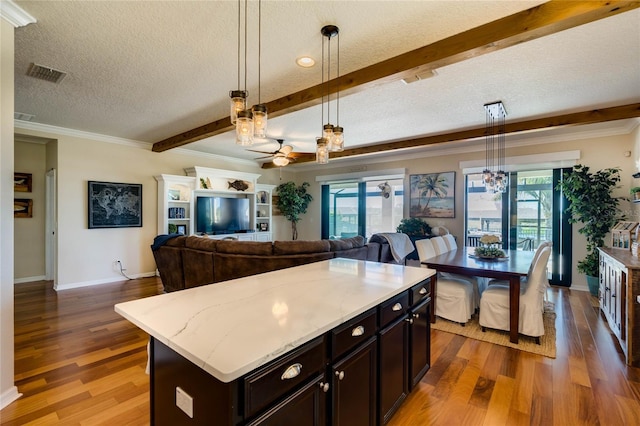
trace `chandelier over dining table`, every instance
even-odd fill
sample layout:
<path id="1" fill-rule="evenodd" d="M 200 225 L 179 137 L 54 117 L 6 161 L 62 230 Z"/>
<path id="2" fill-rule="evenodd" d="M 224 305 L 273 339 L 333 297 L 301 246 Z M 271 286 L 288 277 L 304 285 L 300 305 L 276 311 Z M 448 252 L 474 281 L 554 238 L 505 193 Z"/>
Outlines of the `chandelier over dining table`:
<path id="1" fill-rule="evenodd" d="M 488 103 L 484 105 L 486 116 L 485 141 L 485 158 L 486 162 L 482 177 L 483 182 L 487 190 L 494 193 L 503 193 L 507 191 L 508 187 L 508 175 L 505 171 L 505 127 L 506 111 L 502 102 L 498 101 L 492 103 Z"/>

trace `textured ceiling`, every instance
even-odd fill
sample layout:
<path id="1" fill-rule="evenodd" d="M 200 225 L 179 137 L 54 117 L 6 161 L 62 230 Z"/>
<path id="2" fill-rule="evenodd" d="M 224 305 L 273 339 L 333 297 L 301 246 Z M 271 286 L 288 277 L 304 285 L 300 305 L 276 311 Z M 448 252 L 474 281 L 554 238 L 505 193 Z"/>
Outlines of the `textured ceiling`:
<path id="1" fill-rule="evenodd" d="M 15 30 L 15 111 L 35 115 L 34 122 L 152 143 L 228 116 L 228 90 L 237 89 L 237 2 L 233 1 L 16 1 L 38 22 Z M 502 99 L 507 109 L 509 122 L 640 101 L 640 13 L 638 9 L 438 69 L 435 77 L 407 85 L 397 80 L 345 97 L 340 100 L 340 124 L 345 128 L 346 146 L 351 147 L 482 126 L 485 118 L 482 104 Z M 542 3 L 534 1 L 262 1 L 262 37 L 261 96 L 263 103 L 320 83 L 321 26 L 328 24 L 340 26 L 340 57 L 341 75 Z M 314 106 L 270 120 L 268 135 L 283 138 L 298 151 L 312 151 L 322 126 L 320 106 Z M 235 145 L 230 132 L 184 146 L 188 149 L 246 159 L 259 157 Z M 249 1 L 249 31 L 248 74 L 249 104 L 257 103 L 257 1 Z M 32 62 L 69 73 L 60 84 L 37 80 L 25 75 Z M 319 61 L 314 68 L 304 69 L 295 65 L 295 58 L 307 54 Z M 258 145 L 256 149 L 273 150 L 278 146 L 274 142 Z"/>

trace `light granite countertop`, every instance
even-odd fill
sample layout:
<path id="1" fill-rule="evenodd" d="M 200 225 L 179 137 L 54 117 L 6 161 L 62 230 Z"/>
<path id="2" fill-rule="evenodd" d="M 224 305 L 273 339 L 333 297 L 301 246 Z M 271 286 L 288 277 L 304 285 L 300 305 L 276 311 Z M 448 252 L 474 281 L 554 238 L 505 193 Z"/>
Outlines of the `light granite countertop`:
<path id="1" fill-rule="evenodd" d="M 329 260 L 136 300 L 115 305 L 115 311 L 140 328 L 222 382 L 230 382 L 345 322 L 433 275 L 435 271 L 430 269 L 348 259 L 337 258 Z"/>

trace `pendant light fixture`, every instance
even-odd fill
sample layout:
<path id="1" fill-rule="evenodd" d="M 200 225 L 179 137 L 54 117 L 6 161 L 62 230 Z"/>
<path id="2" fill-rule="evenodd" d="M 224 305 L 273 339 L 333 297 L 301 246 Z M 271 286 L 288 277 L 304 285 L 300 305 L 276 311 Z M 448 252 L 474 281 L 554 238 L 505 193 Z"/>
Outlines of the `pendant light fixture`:
<path id="1" fill-rule="evenodd" d="M 486 116 L 485 141 L 485 151 L 486 163 L 482 178 L 486 188 L 491 192 L 496 193 L 503 193 L 507 191 L 508 185 L 508 176 L 505 171 L 505 127 L 506 111 L 502 102 L 489 103 L 484 105 Z"/>
<path id="2" fill-rule="evenodd" d="M 322 136 L 317 139 L 316 158 L 316 162 L 320 164 L 325 164 L 329 162 L 329 151 L 335 152 L 344 150 L 344 141 L 343 128 L 338 125 L 336 126 L 330 124 L 330 109 L 331 93 L 330 89 L 331 79 L 331 39 L 337 36 L 338 44 L 338 55 L 337 53 L 338 62 L 337 73 L 339 77 L 339 28 L 334 25 L 327 25 L 321 28 L 322 42 L 322 75 L 321 86 L 325 86 L 325 62 L 327 64 L 326 69 L 327 75 L 326 86 L 327 102 L 326 106 L 327 112 L 327 124 L 324 123 L 325 100 L 324 89 L 322 93 L 321 109 L 322 129 Z M 336 102 L 337 110 L 336 119 L 339 124 L 339 90 L 337 90 Z M 327 61 L 325 61 L 325 42 L 324 38 L 328 40 L 326 54 Z"/>
<path id="3" fill-rule="evenodd" d="M 252 107 L 254 126 L 254 136 L 260 138 L 266 138 L 267 118 L 267 109 L 266 105 L 261 103 L 261 0 L 259 0 L 258 3 L 258 103 Z"/>
<path id="4" fill-rule="evenodd" d="M 267 118 L 267 109 L 266 105 L 261 103 L 261 0 L 258 0 L 258 103 L 250 109 L 247 108 L 247 103 L 248 91 L 246 90 L 247 72 L 247 32 L 248 0 L 238 0 L 238 86 L 240 86 L 241 38 L 242 31 L 241 24 L 241 2 L 244 1 L 244 89 L 231 91 L 230 96 L 231 101 L 230 110 L 231 122 L 236 126 L 236 144 L 243 146 L 249 146 L 253 144 L 254 137 L 262 138 L 266 137 Z"/>
<path id="5" fill-rule="evenodd" d="M 241 0 L 238 0 L 238 44 L 237 48 L 238 58 L 238 68 L 237 72 L 238 84 L 238 89 L 230 91 L 229 95 L 230 97 L 230 115 L 231 123 L 235 125 L 237 121 L 237 116 L 240 111 L 244 111 L 246 108 L 246 100 L 248 93 L 246 90 L 246 0 L 245 1 L 245 37 L 244 78 L 244 89 L 240 89 L 241 75 Z"/>

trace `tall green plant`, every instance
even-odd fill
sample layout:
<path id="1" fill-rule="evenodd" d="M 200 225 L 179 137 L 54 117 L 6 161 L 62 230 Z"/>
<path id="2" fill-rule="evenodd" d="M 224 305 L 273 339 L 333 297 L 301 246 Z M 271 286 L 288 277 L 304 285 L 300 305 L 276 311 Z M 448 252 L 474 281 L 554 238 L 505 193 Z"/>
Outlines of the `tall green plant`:
<path id="1" fill-rule="evenodd" d="M 277 206 L 287 220 L 291 221 L 292 231 L 292 240 L 297 240 L 298 235 L 297 228 L 297 223 L 300 219 L 300 215 L 306 213 L 308 205 L 314 198 L 306 191 L 309 186 L 309 182 L 305 182 L 298 186 L 293 182 L 287 182 L 279 185 L 276 189 L 279 197 L 277 201 Z"/>
<path id="2" fill-rule="evenodd" d="M 620 197 L 614 197 L 612 193 L 620 181 L 620 168 L 608 168 L 592 173 L 586 165 L 575 165 L 571 171 L 564 174 L 563 179 L 557 187 L 569 201 L 569 205 L 566 211 L 570 214 L 569 223 L 582 223 L 583 227 L 578 230 L 587 239 L 587 255 L 583 260 L 579 261 L 577 267 L 579 271 L 587 275 L 597 277 L 599 264 L 597 247 L 603 247 L 605 237 L 612 227 L 623 217 L 618 207 Z"/>

